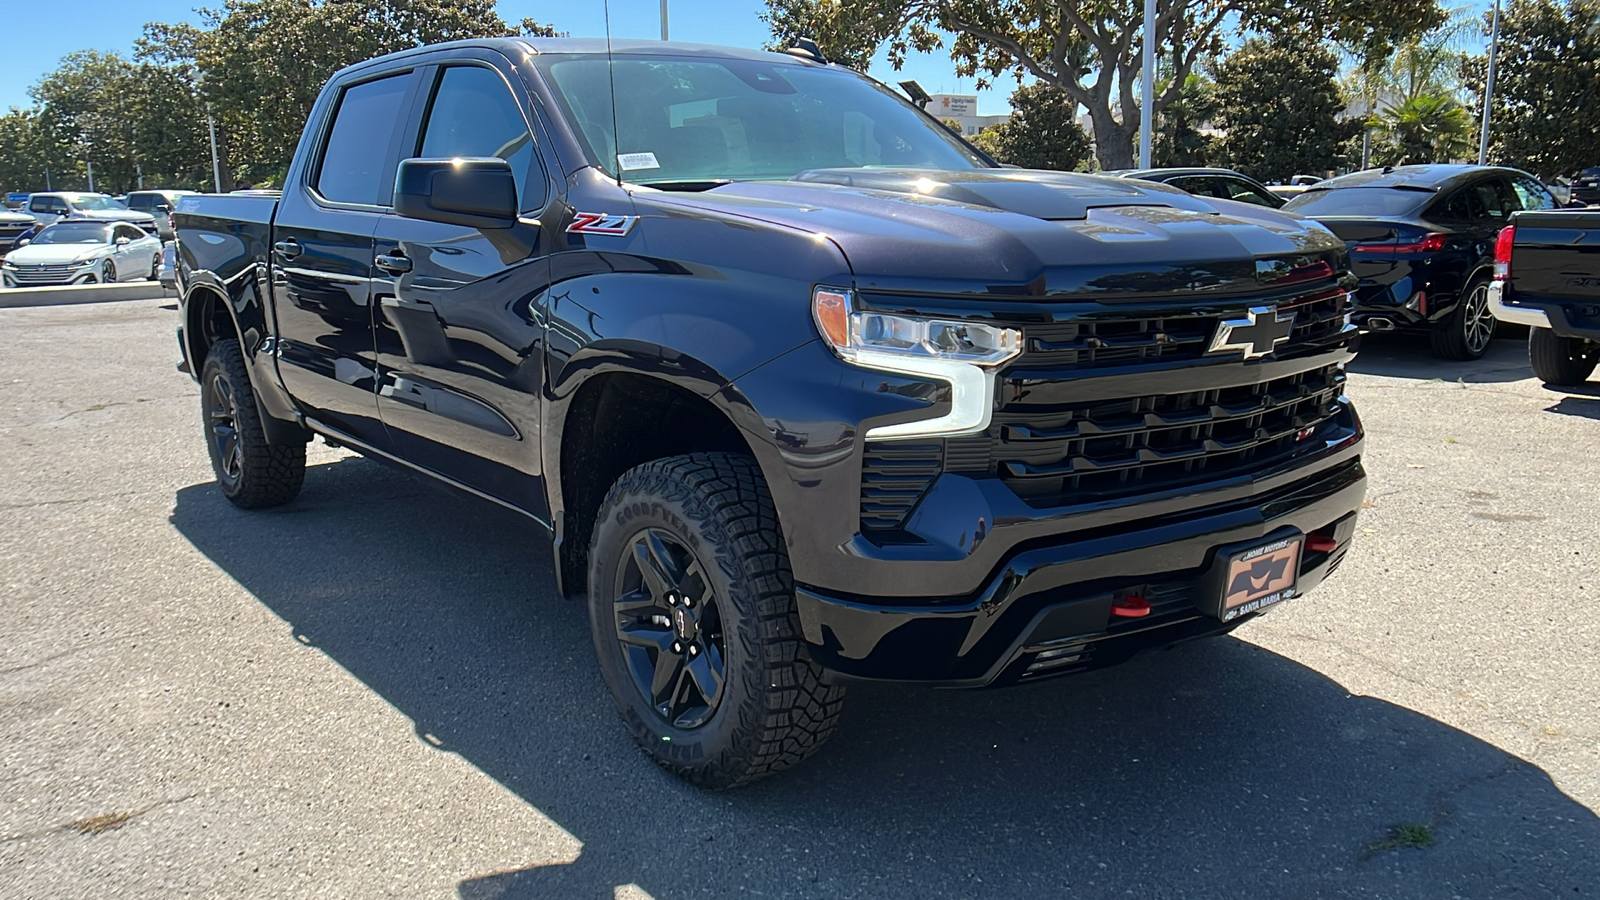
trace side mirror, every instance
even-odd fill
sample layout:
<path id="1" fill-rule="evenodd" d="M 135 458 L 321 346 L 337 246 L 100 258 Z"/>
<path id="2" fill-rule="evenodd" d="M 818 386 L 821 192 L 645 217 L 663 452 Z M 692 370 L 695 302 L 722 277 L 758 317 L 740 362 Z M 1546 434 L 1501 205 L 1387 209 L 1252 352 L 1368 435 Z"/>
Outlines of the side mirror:
<path id="1" fill-rule="evenodd" d="M 119 246 L 127 245 L 131 242 L 129 238 L 125 236 L 120 236 L 115 239 L 114 243 Z"/>
<path id="2" fill-rule="evenodd" d="M 482 229 L 505 229 L 517 224 L 518 202 L 515 178 L 510 164 L 504 158 L 427 159 L 415 158 L 402 161 L 398 169 L 393 201 L 395 212 L 404 217 Z"/>
<path id="3" fill-rule="evenodd" d="M 23 238 L 16 241 L 15 244 L 16 247 L 21 247 L 31 243 L 31 238 Z"/>

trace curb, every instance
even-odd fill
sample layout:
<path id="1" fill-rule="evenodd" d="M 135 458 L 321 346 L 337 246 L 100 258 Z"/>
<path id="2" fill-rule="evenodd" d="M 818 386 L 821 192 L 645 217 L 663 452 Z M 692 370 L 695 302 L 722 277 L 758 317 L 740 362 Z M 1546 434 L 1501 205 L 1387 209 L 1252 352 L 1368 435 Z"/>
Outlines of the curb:
<path id="1" fill-rule="evenodd" d="M 175 295 L 155 281 L 105 285 L 85 285 L 29 288 L 0 288 L 0 308 L 12 308 L 157 299 Z"/>

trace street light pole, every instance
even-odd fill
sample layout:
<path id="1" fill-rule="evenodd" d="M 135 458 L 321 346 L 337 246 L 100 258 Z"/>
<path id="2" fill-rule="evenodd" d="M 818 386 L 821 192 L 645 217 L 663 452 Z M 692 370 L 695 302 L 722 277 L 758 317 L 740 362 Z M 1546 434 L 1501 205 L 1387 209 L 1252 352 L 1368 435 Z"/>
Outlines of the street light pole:
<path id="1" fill-rule="evenodd" d="M 1485 91 L 1483 99 L 1482 119 L 1478 157 L 1478 165 L 1485 165 L 1487 160 L 1491 118 L 1491 108 L 1495 82 L 1499 27 L 1500 23 L 1500 0 L 1495 0 L 1493 13 L 1491 42 L 1489 50 Z"/>
<path id="2" fill-rule="evenodd" d="M 211 158 L 212 158 L 215 193 L 221 193 L 220 168 L 214 119 L 211 112 L 211 106 L 208 102 L 206 107 L 210 140 Z"/>
<path id="3" fill-rule="evenodd" d="M 660 9 L 660 22 L 661 40 L 665 41 L 669 40 L 668 17 L 668 0 L 661 0 Z"/>
<path id="4" fill-rule="evenodd" d="M 1140 168 L 1151 168 L 1153 125 L 1153 101 L 1154 95 L 1156 4 L 1155 0 L 1144 0 L 1143 60 L 1141 82 L 1140 137 Z"/>
<path id="5" fill-rule="evenodd" d="M 95 185 L 92 165 L 92 161 L 86 157 L 85 161 L 87 169 L 88 185 L 88 189 L 89 193 L 95 193 Z"/>

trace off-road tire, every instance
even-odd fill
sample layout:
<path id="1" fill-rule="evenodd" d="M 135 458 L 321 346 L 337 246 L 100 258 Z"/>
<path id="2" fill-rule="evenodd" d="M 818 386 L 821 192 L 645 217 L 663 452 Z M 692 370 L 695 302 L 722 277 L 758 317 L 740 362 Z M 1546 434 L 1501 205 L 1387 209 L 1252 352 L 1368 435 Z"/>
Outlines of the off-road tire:
<path id="1" fill-rule="evenodd" d="M 306 447 L 304 443 L 271 444 L 267 442 L 239 343 L 233 339 L 220 340 L 210 348 L 200 375 L 202 419 L 208 451 L 217 483 L 225 497 L 236 506 L 248 509 L 268 508 L 290 502 L 299 492 L 303 484 L 306 461 Z M 216 388 L 219 378 L 234 400 L 230 413 L 237 443 L 237 474 L 230 474 L 225 468 L 223 451 L 215 438 L 213 413 L 221 401 Z"/>
<path id="2" fill-rule="evenodd" d="M 1448 360 L 1467 361 L 1479 359 L 1485 354 L 1492 341 L 1497 324 L 1487 306 L 1488 279 L 1481 276 L 1469 282 L 1463 290 L 1454 310 L 1430 329 L 1431 344 L 1435 354 Z M 1486 324 L 1489 333 L 1485 336 L 1471 334 L 1475 324 L 1480 328 Z"/>
<path id="3" fill-rule="evenodd" d="M 1577 338 L 1559 337 L 1549 328 L 1532 327 L 1529 338 L 1529 356 L 1531 365 L 1537 377 L 1547 385 L 1574 386 L 1585 382 L 1600 362 L 1600 345 Z"/>
<path id="4" fill-rule="evenodd" d="M 647 753 L 664 768 L 698 786 L 715 789 L 736 787 L 791 767 L 816 751 L 837 727 L 845 689 L 825 680 L 824 671 L 808 657 L 801 635 L 789 562 L 774 503 L 753 458 L 726 453 L 698 453 L 656 460 L 631 469 L 617 480 L 600 507 L 590 547 L 588 594 L 591 629 L 602 672 L 629 730 Z M 666 534 L 695 556 L 720 610 L 725 671 L 720 701 L 708 719 L 692 730 L 677 727 L 658 714 L 633 678 L 617 630 L 617 573 L 638 536 L 648 530 Z"/>

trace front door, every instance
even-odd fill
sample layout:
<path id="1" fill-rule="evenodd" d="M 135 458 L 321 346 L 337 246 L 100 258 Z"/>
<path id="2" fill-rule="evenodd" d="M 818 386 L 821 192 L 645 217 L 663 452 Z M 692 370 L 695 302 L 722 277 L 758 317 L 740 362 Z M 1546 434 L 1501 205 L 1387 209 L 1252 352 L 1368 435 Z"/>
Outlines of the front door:
<path id="1" fill-rule="evenodd" d="M 382 448 L 387 442 L 376 406 L 376 371 L 372 305 L 373 235 L 391 200 L 398 132 L 412 98 L 415 74 L 409 70 L 345 86 L 333 110 L 331 124 L 320 131 L 319 163 L 310 167 L 298 184 L 287 185 L 274 223 L 272 258 L 279 340 L 277 355 L 283 383 L 313 419 L 360 441 Z M 382 135 L 384 142 L 374 147 L 373 135 Z"/>
<path id="2" fill-rule="evenodd" d="M 497 157 L 509 160 L 516 175 L 523 218 L 515 228 L 483 230 L 386 215 L 379 224 L 375 244 L 381 276 L 375 279 L 380 414 L 399 457 L 540 516 L 544 512 L 539 446 L 539 401 L 543 379 L 543 311 L 549 279 L 548 246 L 538 218 L 554 191 L 542 166 L 521 87 L 488 58 L 479 63 L 452 64 L 432 71 L 427 103 L 412 154 L 420 158 Z"/>

